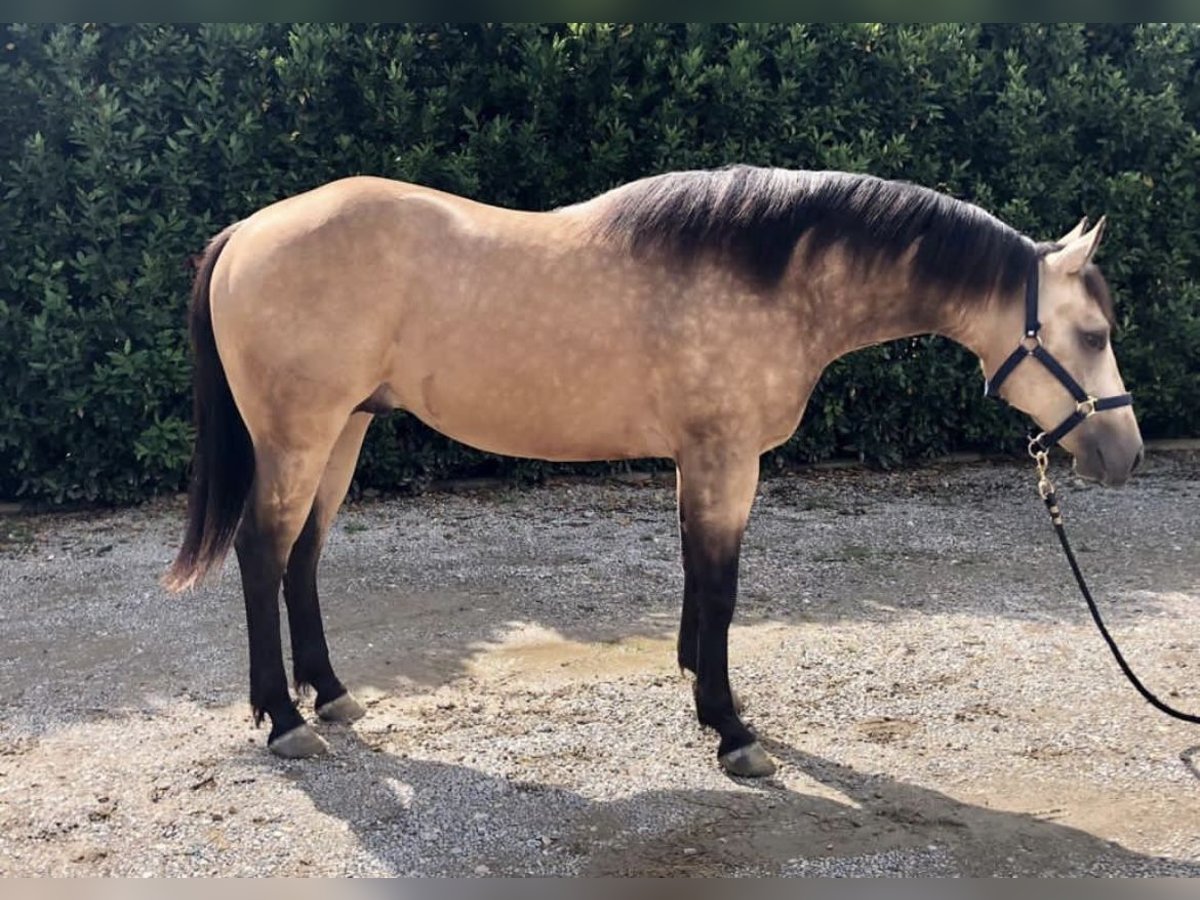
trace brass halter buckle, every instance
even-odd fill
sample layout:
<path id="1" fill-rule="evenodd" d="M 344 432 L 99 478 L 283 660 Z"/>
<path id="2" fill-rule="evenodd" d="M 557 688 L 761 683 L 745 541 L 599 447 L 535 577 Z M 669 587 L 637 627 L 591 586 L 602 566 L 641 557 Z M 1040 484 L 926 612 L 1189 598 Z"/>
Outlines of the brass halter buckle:
<path id="1" fill-rule="evenodd" d="M 1077 412 L 1081 414 L 1085 417 L 1089 417 L 1097 412 L 1096 407 L 1099 398 L 1089 395 L 1086 399 L 1077 403 L 1076 408 Z"/>

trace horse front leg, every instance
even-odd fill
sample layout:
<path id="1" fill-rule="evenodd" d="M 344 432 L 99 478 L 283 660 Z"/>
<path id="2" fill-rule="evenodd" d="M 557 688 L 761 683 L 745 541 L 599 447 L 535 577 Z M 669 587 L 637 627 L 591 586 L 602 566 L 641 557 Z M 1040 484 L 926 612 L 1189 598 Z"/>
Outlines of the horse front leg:
<path id="1" fill-rule="evenodd" d="M 686 667 L 694 645 L 695 697 L 698 720 L 719 733 L 718 760 L 730 774 L 763 778 L 774 773 L 775 764 L 740 717 L 728 676 L 728 633 L 736 603 L 740 547 L 756 489 L 758 477 L 758 453 L 724 446 L 692 447 L 678 459 L 681 532 L 687 586 L 679 652 L 680 661 Z M 694 644 L 690 631 L 694 624 Z"/>
<path id="2" fill-rule="evenodd" d="M 695 675 L 697 670 L 698 640 L 698 603 L 696 595 L 697 580 L 689 560 L 687 536 L 687 513 L 684 503 L 682 474 L 677 466 L 677 506 L 681 547 L 681 561 L 684 574 L 684 589 L 680 625 L 677 643 L 677 660 L 680 668 Z"/>
<path id="3" fill-rule="evenodd" d="M 698 668 L 699 610 L 698 590 L 700 583 L 700 578 L 689 561 L 688 546 L 684 536 L 687 530 L 687 515 L 682 496 L 682 478 L 677 468 L 678 510 L 681 547 L 681 558 L 684 575 L 684 591 L 677 645 L 677 659 L 679 667 L 695 676 Z M 731 687 L 731 693 L 736 711 L 741 715 L 745 710 L 744 704 L 736 689 Z"/>

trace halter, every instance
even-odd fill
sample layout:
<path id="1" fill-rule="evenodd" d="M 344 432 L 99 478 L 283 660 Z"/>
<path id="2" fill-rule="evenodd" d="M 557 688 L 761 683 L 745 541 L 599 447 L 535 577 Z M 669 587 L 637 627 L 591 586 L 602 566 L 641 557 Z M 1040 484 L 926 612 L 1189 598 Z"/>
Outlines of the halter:
<path id="1" fill-rule="evenodd" d="M 1040 336 L 1041 325 L 1038 314 L 1039 284 L 1039 257 L 1035 256 L 1031 264 L 1025 292 L 1025 331 L 1019 345 L 1005 360 L 990 379 L 986 381 L 984 395 L 988 397 L 997 397 L 1001 385 L 1023 360 L 1031 356 L 1038 360 L 1072 396 L 1076 403 L 1075 410 L 1055 428 L 1040 433 L 1030 439 L 1029 450 L 1034 457 L 1048 453 L 1049 449 L 1085 420 L 1097 412 L 1132 405 L 1132 394 L 1126 393 L 1100 398 L 1089 395 L 1044 346 Z"/>
<path id="2" fill-rule="evenodd" d="M 1045 366 L 1068 391 L 1076 402 L 1076 410 L 1056 427 L 1030 439 L 1029 451 L 1037 466 L 1038 488 L 1078 586 L 1088 606 L 1090 614 L 1123 673 L 1139 693 L 1155 708 L 1178 720 L 1200 724 L 1200 716 L 1178 710 L 1165 703 L 1145 686 L 1130 667 L 1104 623 L 1096 603 L 1087 585 L 1066 533 L 1055 487 L 1048 474 L 1050 448 L 1086 419 L 1097 412 L 1132 405 L 1132 398 L 1129 392 L 1100 399 L 1089 395 L 1043 345 L 1040 336 L 1041 325 L 1038 318 L 1039 274 L 1039 257 L 1034 257 L 1026 285 L 1025 306 L 1025 332 L 1018 346 L 985 384 L 985 396 L 996 397 L 1001 384 L 1026 357 L 1033 356 Z"/>

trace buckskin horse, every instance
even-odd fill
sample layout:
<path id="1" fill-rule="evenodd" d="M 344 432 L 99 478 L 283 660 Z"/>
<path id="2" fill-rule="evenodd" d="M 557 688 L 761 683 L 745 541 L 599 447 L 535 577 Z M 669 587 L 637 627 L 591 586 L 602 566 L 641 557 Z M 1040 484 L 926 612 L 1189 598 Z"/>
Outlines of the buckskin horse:
<path id="1" fill-rule="evenodd" d="M 317 593 L 317 562 L 374 415 L 403 409 L 446 436 L 492 453 L 561 461 L 667 457 L 676 463 L 684 587 L 677 662 L 693 675 L 697 718 L 719 734 L 719 764 L 736 776 L 769 776 L 775 765 L 741 717 L 728 678 L 727 636 L 735 605 L 740 544 L 755 493 L 761 454 L 789 439 L 824 368 L 843 354 L 886 340 L 926 333 L 945 335 L 979 356 L 989 388 L 1042 426 L 1042 443 L 1062 443 L 1080 475 L 1114 486 L 1126 481 L 1142 457 L 1142 440 L 1109 341 L 1115 314 L 1105 280 L 1092 262 L 1105 220 L 1086 232 L 1086 220 L 1056 242 L 1036 243 L 979 208 L 926 188 L 864 175 L 737 166 L 713 171 L 673 172 L 630 183 L 579 204 L 546 212 L 510 211 L 423 187 L 372 177 L 342 179 L 267 207 L 216 235 L 201 260 L 190 303 L 196 441 L 185 538 L 164 582 L 173 591 L 191 587 L 235 547 L 244 591 L 249 643 L 250 698 L 256 721 L 270 717 L 269 749 L 285 757 L 310 757 L 329 748 L 298 710 L 288 689 L 281 644 L 278 594 L 283 584 L 296 684 L 313 688 L 319 718 L 350 722 L 365 712 L 336 676 L 328 655 Z"/>

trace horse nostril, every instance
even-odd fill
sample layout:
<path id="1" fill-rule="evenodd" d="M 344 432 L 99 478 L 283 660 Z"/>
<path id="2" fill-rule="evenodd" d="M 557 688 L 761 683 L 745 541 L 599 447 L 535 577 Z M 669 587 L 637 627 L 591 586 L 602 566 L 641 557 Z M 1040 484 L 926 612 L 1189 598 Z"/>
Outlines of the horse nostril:
<path id="1" fill-rule="evenodd" d="M 1138 451 L 1132 463 L 1130 470 L 1131 474 L 1138 469 L 1144 458 L 1144 444 Z"/>

